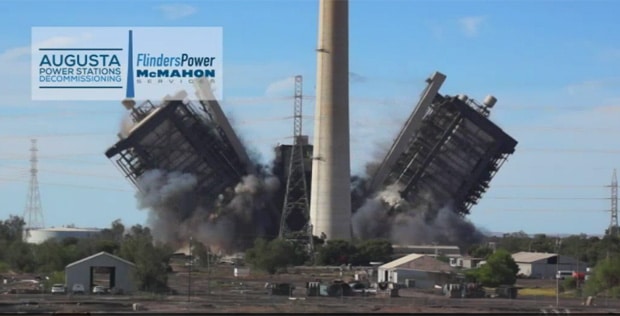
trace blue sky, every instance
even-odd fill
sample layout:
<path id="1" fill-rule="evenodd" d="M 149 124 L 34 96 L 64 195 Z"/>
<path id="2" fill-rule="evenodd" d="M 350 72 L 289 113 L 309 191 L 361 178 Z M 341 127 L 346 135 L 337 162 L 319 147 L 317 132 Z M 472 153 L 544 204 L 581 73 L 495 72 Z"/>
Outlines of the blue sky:
<path id="1" fill-rule="evenodd" d="M 469 219 L 488 231 L 601 234 L 609 224 L 611 170 L 617 167 L 620 154 L 617 123 L 620 116 L 620 23 L 617 18 L 620 3 L 613 1 L 406 1 L 352 0 L 350 4 L 350 70 L 364 80 L 351 82 L 351 136 L 352 170 L 359 174 L 366 162 L 379 159 L 412 109 L 425 84 L 424 79 L 436 70 L 448 75 L 441 92 L 445 94 L 465 93 L 478 100 L 491 93 L 499 100 L 492 114 L 494 121 L 519 141 L 516 153 L 504 165 Z M 36 26 L 222 26 L 224 30 L 224 98 L 222 105 L 242 139 L 266 161 L 271 160 L 273 144 L 289 142 L 292 131 L 292 100 L 281 100 L 293 94 L 292 76 L 304 75 L 305 112 L 304 132 L 311 135 L 316 64 L 317 21 L 318 1 L 252 1 L 248 0 L 176 2 L 156 1 L 15 1 L 0 1 L 2 38 L 0 48 L 0 91 L 4 97 L 0 100 L 0 219 L 23 212 L 27 195 L 30 137 L 38 137 L 40 162 L 39 182 L 46 225 L 107 226 L 118 217 L 128 224 L 145 223 L 146 213 L 137 209 L 132 187 L 102 154 L 115 140 L 124 110 L 119 102 L 35 102 L 30 100 L 29 61 L 30 27 Z"/>

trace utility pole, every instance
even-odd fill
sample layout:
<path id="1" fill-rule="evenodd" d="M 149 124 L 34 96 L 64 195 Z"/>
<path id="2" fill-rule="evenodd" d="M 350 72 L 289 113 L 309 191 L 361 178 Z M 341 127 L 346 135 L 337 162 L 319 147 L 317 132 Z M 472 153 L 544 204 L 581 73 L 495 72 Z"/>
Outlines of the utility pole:
<path id="1" fill-rule="evenodd" d="M 301 233 L 307 235 L 310 254 L 314 251 L 313 239 L 309 211 L 309 200 L 307 190 L 307 185 L 305 167 L 306 160 L 305 149 L 308 145 L 302 134 L 302 100 L 303 96 L 302 92 L 303 82 L 302 75 L 295 76 L 294 105 L 294 128 L 293 132 L 294 142 L 291 148 L 288 166 L 284 171 L 287 178 L 283 209 L 281 217 L 279 236 L 281 238 L 293 238 L 294 233 Z M 302 228 L 291 228 L 288 222 L 289 216 L 294 213 L 303 216 L 305 222 Z"/>
<path id="2" fill-rule="evenodd" d="M 24 212 L 25 227 L 27 232 L 31 229 L 44 228 L 44 223 L 38 180 L 38 176 L 37 139 L 31 139 L 31 156 L 30 160 L 31 164 L 30 173 L 31 173 L 29 187 L 28 195 Z"/>
<path id="3" fill-rule="evenodd" d="M 210 275 L 210 256 L 211 258 L 210 251 L 210 246 L 207 246 L 206 252 L 207 254 L 207 291 L 207 295 L 211 294 L 210 293 L 210 284 L 211 280 Z"/>
<path id="4" fill-rule="evenodd" d="M 611 217 L 610 224 L 608 230 L 608 235 L 619 235 L 618 222 L 618 183 L 616 173 L 616 169 L 614 169 L 613 172 L 611 186 Z"/>
<path id="5" fill-rule="evenodd" d="M 192 253 L 192 238 L 190 235 L 189 242 L 189 263 L 188 265 L 189 269 L 188 274 L 188 287 L 187 302 L 190 302 L 191 298 L 191 278 L 193 262 Z"/>
<path id="6" fill-rule="evenodd" d="M 556 276 L 555 274 L 556 282 L 556 308 L 559 308 L 559 288 L 560 290 L 559 283 L 560 278 L 559 275 L 559 268 L 560 256 L 561 240 L 559 234 L 556 243 L 557 248 L 556 259 Z"/>

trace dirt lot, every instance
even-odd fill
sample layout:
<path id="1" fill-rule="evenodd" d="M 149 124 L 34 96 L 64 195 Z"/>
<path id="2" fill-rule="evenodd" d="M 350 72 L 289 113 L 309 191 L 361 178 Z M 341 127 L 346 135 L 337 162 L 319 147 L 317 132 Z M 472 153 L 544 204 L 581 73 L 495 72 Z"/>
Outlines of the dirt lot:
<path id="1" fill-rule="evenodd" d="M 608 313 L 620 313 L 620 301 L 597 302 L 599 306 L 587 307 L 581 305 L 582 299 L 562 297 L 559 308 L 555 308 L 555 297 L 520 297 L 514 300 L 504 299 L 449 299 L 431 291 L 424 291 L 413 289 L 400 289 L 400 297 L 387 298 L 373 297 L 306 297 L 305 290 L 305 282 L 317 279 L 329 280 L 340 277 L 338 269 L 291 269 L 288 274 L 271 277 L 254 273 L 248 278 L 234 278 L 232 266 L 220 265 L 207 270 L 203 268 L 191 273 L 191 296 L 187 296 L 190 288 L 188 269 L 183 266 L 174 266 L 175 272 L 169 275 L 169 284 L 175 293 L 170 295 L 158 295 L 145 293 L 131 296 L 95 296 L 91 295 L 75 296 L 54 296 L 47 294 L 6 294 L 0 296 L 0 312 L 129 312 L 134 310 L 134 304 L 141 311 L 173 313 L 199 312 L 204 313 L 408 313 L 424 312 L 445 313 L 485 313 L 512 312 L 535 313 L 554 312 L 587 313 L 603 312 Z M 265 287 L 265 282 L 292 282 L 296 287 L 291 296 L 269 296 Z M 524 280 L 518 285 L 546 287 L 555 284 L 552 280 L 531 281 Z M 346 271 L 342 278 L 346 280 L 352 278 L 353 272 Z"/>

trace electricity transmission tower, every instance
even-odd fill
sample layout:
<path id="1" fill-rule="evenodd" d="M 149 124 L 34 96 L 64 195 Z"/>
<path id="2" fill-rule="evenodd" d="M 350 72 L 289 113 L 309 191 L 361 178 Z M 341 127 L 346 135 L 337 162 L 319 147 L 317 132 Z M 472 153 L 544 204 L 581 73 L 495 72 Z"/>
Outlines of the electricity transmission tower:
<path id="1" fill-rule="evenodd" d="M 611 216 L 610 225 L 608 231 L 608 235 L 616 235 L 619 233 L 618 224 L 618 183 L 616 174 L 616 170 L 614 169 L 612 177 L 611 190 Z"/>
<path id="2" fill-rule="evenodd" d="M 288 170 L 284 169 L 287 176 L 286 188 L 283 208 L 280 225 L 279 238 L 291 238 L 305 236 L 307 235 L 310 249 L 313 250 L 313 242 L 312 231 L 309 218 L 309 202 L 305 169 L 305 148 L 307 144 L 302 135 L 302 76 L 297 75 L 295 79 L 294 112 L 294 141 L 290 151 L 290 157 L 288 163 Z M 301 229 L 294 229 L 290 227 L 288 220 L 292 214 L 301 215 L 305 221 Z"/>
<path id="3" fill-rule="evenodd" d="M 37 139 L 31 139 L 31 156 L 30 160 L 31 164 L 30 173 L 31 173 L 28 194 L 24 214 L 25 228 L 30 229 L 43 228 L 44 226 L 43 216 L 38 182 L 37 175 L 38 171 L 37 162 L 38 162 L 37 155 Z"/>

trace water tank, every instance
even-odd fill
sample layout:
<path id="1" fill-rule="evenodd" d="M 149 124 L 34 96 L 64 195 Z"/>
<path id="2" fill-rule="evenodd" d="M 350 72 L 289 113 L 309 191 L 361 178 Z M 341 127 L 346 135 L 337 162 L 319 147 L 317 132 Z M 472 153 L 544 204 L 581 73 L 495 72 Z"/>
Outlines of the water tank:
<path id="1" fill-rule="evenodd" d="M 468 96 L 464 94 L 459 94 L 458 97 L 458 99 L 464 102 L 467 102 L 468 100 Z"/>
<path id="2" fill-rule="evenodd" d="M 490 95 L 489 95 L 484 99 L 483 103 L 485 107 L 491 108 L 496 104 L 497 100 L 494 96 Z"/>

